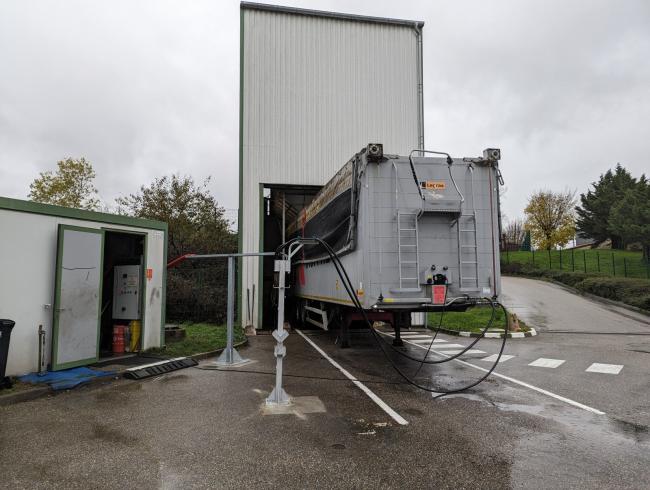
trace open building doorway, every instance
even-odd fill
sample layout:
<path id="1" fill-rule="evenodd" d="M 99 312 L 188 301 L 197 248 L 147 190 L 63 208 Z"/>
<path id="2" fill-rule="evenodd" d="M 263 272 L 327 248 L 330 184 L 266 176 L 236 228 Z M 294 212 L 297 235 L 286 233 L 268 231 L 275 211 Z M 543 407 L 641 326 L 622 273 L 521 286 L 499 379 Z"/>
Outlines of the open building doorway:
<path id="1" fill-rule="evenodd" d="M 310 203 L 322 186 L 276 185 L 264 185 L 264 217 L 262 226 L 263 240 L 263 252 L 274 252 L 278 246 L 290 238 L 286 231 L 290 224 L 295 221 L 302 209 Z M 277 321 L 277 290 L 273 288 L 274 274 L 274 266 L 272 257 L 263 258 L 262 277 L 262 283 L 260 295 L 260 304 L 262 315 L 261 328 L 268 329 L 275 328 Z"/>
<path id="2" fill-rule="evenodd" d="M 142 343 L 142 327 L 144 323 L 144 282 L 146 239 L 145 235 L 141 234 L 110 231 L 106 230 L 104 241 L 103 279 L 100 333 L 100 358 L 110 358 L 121 357 L 140 350 Z M 124 326 L 124 352 L 114 352 L 113 343 L 113 330 L 115 326 Z"/>

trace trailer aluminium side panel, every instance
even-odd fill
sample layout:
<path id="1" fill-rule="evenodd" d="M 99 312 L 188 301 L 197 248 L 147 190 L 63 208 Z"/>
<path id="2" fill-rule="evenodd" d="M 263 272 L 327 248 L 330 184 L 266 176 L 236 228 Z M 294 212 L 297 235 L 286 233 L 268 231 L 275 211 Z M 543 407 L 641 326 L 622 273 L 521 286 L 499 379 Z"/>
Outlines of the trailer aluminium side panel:
<path id="1" fill-rule="evenodd" d="M 355 155 L 323 188 L 288 228 L 288 236 L 318 237 L 330 244 L 340 257 L 364 309 L 374 313 L 401 314 L 439 309 L 463 309 L 482 298 L 496 298 L 500 291 L 498 208 L 499 150 L 485 150 L 483 157 L 458 159 L 423 156 L 419 149 L 410 156 L 385 155 L 380 144 L 372 144 Z M 299 316 L 303 319 L 316 311 L 325 312 L 320 326 L 327 328 L 329 322 L 353 305 L 330 259 L 321 245 L 305 246 L 294 269 L 294 292 Z"/>

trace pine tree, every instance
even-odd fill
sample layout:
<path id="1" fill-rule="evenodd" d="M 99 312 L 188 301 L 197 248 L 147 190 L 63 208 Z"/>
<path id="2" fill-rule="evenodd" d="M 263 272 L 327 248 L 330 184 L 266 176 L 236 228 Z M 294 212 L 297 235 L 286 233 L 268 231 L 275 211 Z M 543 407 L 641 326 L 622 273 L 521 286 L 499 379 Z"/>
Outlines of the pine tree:
<path id="1" fill-rule="evenodd" d="M 626 191 L 621 199 L 612 207 L 609 226 L 624 239 L 628 243 L 637 241 L 642 243 L 645 261 L 650 258 L 650 183 L 643 174 L 638 182 L 631 188 Z"/>
<path id="2" fill-rule="evenodd" d="M 617 163 L 613 173 L 611 169 L 601 175 L 599 181 L 591 184 L 594 189 L 580 195 L 581 206 L 576 207 L 577 218 L 576 222 L 579 234 L 601 241 L 611 239 L 613 248 L 623 248 L 623 237 L 610 226 L 610 213 L 613 205 L 620 201 L 627 190 L 633 187 L 636 181 L 626 169 Z"/>

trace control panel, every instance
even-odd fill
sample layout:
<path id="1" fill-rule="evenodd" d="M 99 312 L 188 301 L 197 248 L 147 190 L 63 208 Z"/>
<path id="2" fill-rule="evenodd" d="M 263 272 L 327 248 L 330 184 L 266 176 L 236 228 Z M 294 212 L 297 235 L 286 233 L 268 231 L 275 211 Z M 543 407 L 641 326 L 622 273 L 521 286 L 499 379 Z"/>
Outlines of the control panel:
<path id="1" fill-rule="evenodd" d="M 113 319 L 132 320 L 140 320 L 140 316 L 141 292 L 140 288 L 141 284 L 141 266 L 137 265 L 114 266 L 113 314 L 112 315 Z"/>

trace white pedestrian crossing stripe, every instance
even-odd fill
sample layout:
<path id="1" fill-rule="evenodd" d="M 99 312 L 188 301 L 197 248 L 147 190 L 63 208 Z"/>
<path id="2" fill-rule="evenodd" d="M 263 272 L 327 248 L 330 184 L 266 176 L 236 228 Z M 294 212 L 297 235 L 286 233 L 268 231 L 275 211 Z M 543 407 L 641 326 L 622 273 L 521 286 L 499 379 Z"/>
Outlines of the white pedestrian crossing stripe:
<path id="1" fill-rule="evenodd" d="M 594 363 L 586 369 L 586 372 L 600 373 L 609 374 L 617 374 L 621 371 L 624 366 L 622 365 L 606 364 L 598 363 Z"/>
<path id="2" fill-rule="evenodd" d="M 441 350 L 440 351 L 438 347 L 436 347 L 435 351 L 447 355 L 455 355 L 460 353 L 464 350 L 463 349 Z M 468 355 L 473 354 L 479 354 L 483 355 L 487 353 L 486 352 L 481 350 L 475 349 L 471 349 L 463 353 Z"/>
<path id="3" fill-rule="evenodd" d="M 429 339 L 416 339 L 418 340 L 404 339 L 407 340 L 413 343 L 426 345 L 431 343 L 431 337 L 427 338 Z M 447 341 L 440 339 L 434 339 L 433 342 L 434 344 L 441 343 L 446 343 Z"/>
<path id="4" fill-rule="evenodd" d="M 497 353 L 489 356 L 482 359 L 481 360 L 483 361 L 495 363 L 498 357 Z M 514 355 L 509 355 L 503 354 L 499 360 L 499 363 L 501 363 L 509 360 L 515 357 Z"/>
<path id="5" fill-rule="evenodd" d="M 446 343 L 442 345 L 436 345 L 435 348 L 437 350 L 456 349 L 459 348 L 465 348 L 466 346 L 459 344 L 452 344 Z"/>
<path id="6" fill-rule="evenodd" d="M 546 358 L 540 358 L 528 364 L 529 366 L 538 367 L 552 368 L 556 368 L 565 362 L 565 360 L 554 359 Z"/>

